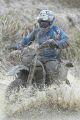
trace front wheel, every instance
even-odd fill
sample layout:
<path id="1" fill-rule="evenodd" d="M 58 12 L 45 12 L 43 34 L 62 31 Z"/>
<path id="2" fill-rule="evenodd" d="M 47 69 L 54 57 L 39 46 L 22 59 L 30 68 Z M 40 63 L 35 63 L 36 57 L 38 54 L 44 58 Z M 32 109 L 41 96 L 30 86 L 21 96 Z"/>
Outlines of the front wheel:
<path id="1" fill-rule="evenodd" d="M 6 91 L 6 99 L 8 102 L 9 100 L 11 104 L 13 101 L 14 103 L 15 99 L 17 99 L 17 96 L 16 98 L 14 97 L 14 99 L 12 99 L 13 97 L 12 96 L 16 96 L 19 92 L 21 90 L 19 89 L 25 87 L 27 90 L 28 85 L 29 86 L 27 82 L 29 73 L 29 71 L 23 70 L 21 70 L 17 75 L 16 81 L 15 79 L 12 83 L 11 81 L 11 83 L 8 87 Z M 43 65 L 40 63 L 41 64 L 37 65 L 34 73 L 34 77 L 33 77 L 31 85 L 34 87 L 32 88 L 39 88 L 37 89 L 42 90 L 44 88 L 45 82 L 46 73 Z"/>
<path id="2" fill-rule="evenodd" d="M 11 103 L 15 101 L 16 98 L 14 97 L 19 93 L 20 89 L 21 88 L 26 87 L 27 81 L 27 80 L 29 73 L 27 70 L 20 70 L 19 74 L 18 72 L 17 74 L 17 78 L 12 82 L 10 84 L 7 88 L 5 98 L 6 96 L 6 100 Z"/>
<path id="3" fill-rule="evenodd" d="M 22 80 L 21 79 L 17 79 L 12 82 L 10 84 L 7 88 L 5 97 L 7 101 L 7 102 L 12 103 L 16 102 L 17 98 L 17 94 L 19 93 L 21 87 L 22 89 L 24 87 L 22 83 Z"/>

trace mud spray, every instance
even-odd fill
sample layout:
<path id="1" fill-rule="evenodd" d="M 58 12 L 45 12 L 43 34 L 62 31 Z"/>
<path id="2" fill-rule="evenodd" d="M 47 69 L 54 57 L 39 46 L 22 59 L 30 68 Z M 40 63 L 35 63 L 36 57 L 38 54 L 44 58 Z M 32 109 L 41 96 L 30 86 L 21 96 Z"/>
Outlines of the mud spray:
<path id="1" fill-rule="evenodd" d="M 77 67 L 71 68 L 68 71 L 67 77 L 70 82 L 70 86 L 66 84 L 65 83 L 65 82 L 59 86 L 55 85 L 51 85 L 51 86 L 46 88 L 42 91 L 36 90 L 38 89 L 32 89 L 34 88 L 30 87 L 27 89 L 21 89 L 17 95 L 17 93 L 12 95 L 11 98 L 11 100 L 15 101 L 16 99 L 16 102 L 10 103 L 12 104 L 6 103 L 5 98 L 5 92 L 7 85 L 11 82 L 8 80 L 1 80 L 0 85 L 1 86 L 0 93 L 0 120 L 56 120 L 80 120 L 80 114 L 79 116 L 80 106 L 80 76 L 79 72 L 80 68 L 79 66 L 75 66 Z M 33 90 L 33 94 L 32 92 Z"/>

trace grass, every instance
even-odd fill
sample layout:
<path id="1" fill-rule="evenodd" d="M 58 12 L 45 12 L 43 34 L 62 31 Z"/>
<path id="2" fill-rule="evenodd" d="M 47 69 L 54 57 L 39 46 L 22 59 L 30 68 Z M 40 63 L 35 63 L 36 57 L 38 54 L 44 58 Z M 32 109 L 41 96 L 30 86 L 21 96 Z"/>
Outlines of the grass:
<path id="1" fill-rule="evenodd" d="M 1 43 L 1 47 L 2 49 L 7 48 L 8 45 L 19 41 L 26 35 L 27 35 L 29 31 L 31 28 L 31 27 L 28 23 L 28 21 L 31 21 L 30 17 L 29 19 L 28 17 L 27 21 L 27 23 L 25 19 L 23 23 L 24 16 L 22 16 L 19 14 L 17 13 L 19 12 L 10 11 L 6 14 L 1 16 L 0 18 L 2 25 L 2 34 Z M 31 23 L 32 25 L 32 22 Z"/>
<path id="2" fill-rule="evenodd" d="M 0 17 L 0 20 L 2 24 L 2 35 L 0 43 L 2 44 L 0 44 L 0 48 L 2 52 L 3 57 L 5 54 L 5 57 L 7 57 L 10 51 L 8 51 L 8 47 L 12 44 L 21 40 L 24 36 L 28 34 L 28 32 L 32 30 L 33 26 L 33 22 L 34 24 L 32 17 L 30 16 L 28 17 L 25 12 L 24 15 L 17 11 L 14 11 L 10 10 L 9 12 L 5 14 Z M 78 59 L 80 59 L 80 48 L 79 50 L 80 46 L 80 33 L 76 28 L 72 27 L 69 29 L 70 37 L 70 46 L 67 48 L 69 49 L 63 50 L 62 54 L 62 58 L 67 59 L 73 60 Z M 27 18 L 27 23 L 26 21 Z M 26 19 L 24 18 L 26 17 Z M 25 17 L 24 16 L 25 14 Z"/>
<path id="3" fill-rule="evenodd" d="M 70 44 L 68 48 L 63 50 L 62 54 L 62 58 L 73 61 L 78 60 L 80 60 L 80 48 L 79 50 L 80 46 L 80 33 L 76 28 L 72 27 L 69 31 L 69 42 Z"/>
<path id="4" fill-rule="evenodd" d="M 10 2 L 10 0 L 4 0 L 6 4 L 9 4 Z"/>
<path id="5" fill-rule="evenodd" d="M 65 6 L 72 8 L 80 8 L 80 0 L 59 0 L 60 3 Z"/>

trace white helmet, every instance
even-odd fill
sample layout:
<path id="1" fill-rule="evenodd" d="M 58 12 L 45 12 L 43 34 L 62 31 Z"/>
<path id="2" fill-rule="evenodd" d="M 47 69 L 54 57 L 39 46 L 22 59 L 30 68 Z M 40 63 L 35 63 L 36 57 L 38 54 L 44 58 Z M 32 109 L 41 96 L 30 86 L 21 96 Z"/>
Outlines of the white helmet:
<path id="1" fill-rule="evenodd" d="M 40 21 L 45 21 L 43 22 L 48 21 L 49 22 L 49 26 L 51 26 L 55 18 L 52 11 L 48 10 L 42 10 L 38 16 L 37 19 L 40 25 Z"/>
<path id="2" fill-rule="evenodd" d="M 41 20 L 40 19 L 45 21 L 46 20 L 53 21 L 55 17 L 54 16 L 52 11 L 48 10 L 42 10 L 37 18 L 37 20 Z"/>

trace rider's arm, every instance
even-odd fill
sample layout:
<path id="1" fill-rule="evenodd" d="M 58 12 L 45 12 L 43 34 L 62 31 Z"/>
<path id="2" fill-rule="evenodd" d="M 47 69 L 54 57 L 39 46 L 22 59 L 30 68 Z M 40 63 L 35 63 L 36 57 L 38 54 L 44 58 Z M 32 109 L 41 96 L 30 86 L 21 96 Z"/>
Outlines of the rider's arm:
<path id="1" fill-rule="evenodd" d="M 36 30 L 33 30 L 30 34 L 24 37 L 20 42 L 16 44 L 16 48 L 18 49 L 22 47 L 23 46 L 28 45 L 29 46 L 32 42 L 32 40 L 33 42 L 35 38 L 35 34 Z"/>
<path id="2" fill-rule="evenodd" d="M 60 30 L 57 26 L 57 32 L 59 32 L 59 40 L 57 40 L 57 44 L 58 48 L 63 49 L 67 47 L 68 47 L 69 43 L 68 40 L 68 36 L 61 28 Z"/>

